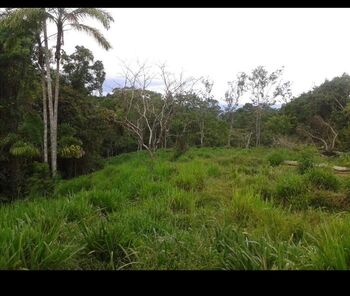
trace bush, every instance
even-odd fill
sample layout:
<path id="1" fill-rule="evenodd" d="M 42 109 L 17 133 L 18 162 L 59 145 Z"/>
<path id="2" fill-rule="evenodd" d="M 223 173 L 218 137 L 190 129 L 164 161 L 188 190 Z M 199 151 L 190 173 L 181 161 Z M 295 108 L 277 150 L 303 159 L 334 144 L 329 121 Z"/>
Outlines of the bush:
<path id="1" fill-rule="evenodd" d="M 342 211 L 348 210 L 350 205 L 350 199 L 346 194 L 342 193 L 329 192 L 329 191 L 316 190 L 311 193 L 309 198 L 309 202 L 312 207 L 318 208 L 318 207 L 329 210 Z"/>
<path id="2" fill-rule="evenodd" d="M 275 152 L 271 154 L 268 157 L 268 161 L 269 161 L 271 166 L 277 166 L 279 165 L 285 160 L 283 154 L 279 152 Z"/>
<path id="3" fill-rule="evenodd" d="M 306 173 L 306 172 L 314 167 L 313 157 L 310 153 L 304 152 L 301 155 L 300 161 L 298 169 L 299 173 L 302 174 Z"/>
<path id="4" fill-rule="evenodd" d="M 215 177 L 219 177 L 221 174 L 220 169 L 217 165 L 213 164 L 209 165 L 207 172 L 208 176 Z"/>
<path id="5" fill-rule="evenodd" d="M 93 185 L 91 181 L 91 175 L 88 176 L 81 176 L 77 178 L 70 180 L 65 180 L 60 182 L 56 188 L 55 193 L 55 195 L 67 195 L 76 193 L 80 191 L 92 189 Z"/>
<path id="6" fill-rule="evenodd" d="M 302 209 L 307 207 L 308 202 L 303 193 L 306 191 L 306 185 L 302 177 L 298 175 L 289 175 L 279 180 L 276 186 L 274 195 L 278 201 L 285 205 L 289 205 L 293 207 L 298 209 Z"/>
<path id="7" fill-rule="evenodd" d="M 331 190 L 336 191 L 340 188 L 340 183 L 338 179 L 333 173 L 328 170 L 324 169 L 315 168 L 313 169 L 308 171 L 307 176 L 307 177 L 311 184 L 318 188 L 319 189 Z"/>
<path id="8" fill-rule="evenodd" d="M 130 249 L 131 242 L 127 238 L 123 230 L 115 225 L 102 222 L 92 226 L 82 225 L 82 231 L 84 242 L 85 240 L 87 254 L 94 257 L 98 260 L 108 264 L 107 268 L 112 269 L 121 269 L 133 263 L 135 253 Z"/>
<path id="9" fill-rule="evenodd" d="M 176 160 L 188 150 L 188 146 L 184 138 L 185 137 L 178 137 L 175 144 L 174 153 L 172 157 L 173 162 L 174 161 Z"/>
<path id="10" fill-rule="evenodd" d="M 34 162 L 33 165 L 33 175 L 28 179 L 27 186 L 27 194 L 30 196 L 47 196 L 53 193 L 55 184 L 55 181 L 51 176 L 49 167 L 47 163 L 42 163 Z"/>
<path id="11" fill-rule="evenodd" d="M 300 176 L 296 175 L 287 175 L 278 182 L 276 186 L 275 192 L 277 196 L 283 198 L 287 198 L 295 196 L 303 193 L 305 189 L 305 185 L 304 181 Z"/>

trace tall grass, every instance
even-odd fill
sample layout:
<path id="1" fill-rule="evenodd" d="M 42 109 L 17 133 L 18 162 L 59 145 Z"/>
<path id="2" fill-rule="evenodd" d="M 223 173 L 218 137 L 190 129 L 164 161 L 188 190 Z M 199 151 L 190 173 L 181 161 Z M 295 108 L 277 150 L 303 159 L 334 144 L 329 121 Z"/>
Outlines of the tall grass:
<path id="1" fill-rule="evenodd" d="M 297 169 L 284 166 L 282 160 L 301 160 L 299 150 L 256 148 L 252 149 L 194 148 L 174 159 L 172 150 L 160 150 L 152 163 L 145 152 L 129 153 L 109 159 L 102 170 L 70 180 L 61 180 L 52 195 L 34 197 L 0 207 L 0 269 L 264 269 L 348 269 L 350 260 L 350 217 L 347 211 L 350 199 L 349 178 L 334 176 L 332 172 L 321 169 L 307 168 L 301 175 Z M 307 150 L 314 160 L 320 159 L 316 151 Z"/>

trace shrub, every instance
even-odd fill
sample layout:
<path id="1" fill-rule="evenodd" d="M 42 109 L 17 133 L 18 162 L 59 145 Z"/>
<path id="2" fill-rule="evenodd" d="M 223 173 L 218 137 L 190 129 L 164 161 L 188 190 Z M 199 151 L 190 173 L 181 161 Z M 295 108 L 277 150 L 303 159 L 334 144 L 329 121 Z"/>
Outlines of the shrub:
<path id="1" fill-rule="evenodd" d="M 291 206 L 296 209 L 303 209 L 307 207 L 308 201 L 305 196 L 304 192 L 306 191 L 306 185 L 303 178 L 298 175 L 288 175 L 278 181 L 275 188 L 275 192 L 274 197 L 276 197 L 277 201 L 282 203 L 282 204 Z"/>
<path id="2" fill-rule="evenodd" d="M 299 173 L 302 174 L 306 173 L 306 172 L 314 167 L 313 157 L 310 153 L 306 152 L 303 152 L 301 155 L 300 161 L 298 169 Z"/>
<path id="3" fill-rule="evenodd" d="M 336 210 L 341 211 L 348 210 L 350 205 L 350 199 L 346 194 L 342 193 L 337 193 L 333 192 L 316 190 L 310 194 L 309 201 L 310 205 L 315 208 L 320 207 L 329 210 Z"/>
<path id="4" fill-rule="evenodd" d="M 33 175 L 28 179 L 27 186 L 27 192 L 29 196 L 46 196 L 51 195 L 54 189 L 55 181 L 51 176 L 49 167 L 47 163 L 42 163 L 34 162 L 33 165 Z"/>
<path id="5" fill-rule="evenodd" d="M 346 178 L 344 181 L 343 185 L 345 190 L 345 191 L 350 198 L 350 178 Z"/>
<path id="6" fill-rule="evenodd" d="M 208 176 L 215 177 L 219 177 L 221 173 L 220 170 L 220 168 L 216 165 L 213 164 L 209 165 L 207 172 Z"/>
<path id="7" fill-rule="evenodd" d="M 281 198 L 289 198 L 303 193 L 305 189 L 305 185 L 302 178 L 297 175 L 288 175 L 281 179 L 280 179 L 276 186 L 275 191 L 276 195 Z"/>
<path id="8" fill-rule="evenodd" d="M 328 170 L 324 169 L 315 168 L 313 169 L 308 171 L 307 176 L 307 177 L 311 184 L 312 184 L 319 189 L 323 189 L 336 191 L 340 188 L 340 183 L 338 179 L 333 173 Z"/>
<path id="9" fill-rule="evenodd" d="M 55 193 L 57 195 L 64 195 L 76 193 L 80 191 L 92 189 L 91 175 L 89 176 L 81 176 L 77 178 L 70 180 L 60 182 L 56 188 Z"/>
<path id="10" fill-rule="evenodd" d="M 290 242 L 280 241 L 282 242 L 272 242 L 270 238 L 267 236 L 257 239 L 252 238 L 248 233 L 239 232 L 237 229 L 225 227 L 223 230 L 216 231 L 215 244 L 216 250 L 222 254 L 221 260 L 225 269 L 236 270 L 256 270 L 279 269 L 292 269 L 294 264 L 300 257 L 302 250 L 296 245 Z"/>
<path id="11" fill-rule="evenodd" d="M 273 153 L 268 156 L 268 160 L 271 166 L 277 166 L 281 164 L 285 159 L 284 160 L 284 155 L 281 153 L 279 152 L 275 152 Z"/>
<path id="12" fill-rule="evenodd" d="M 176 160 L 188 150 L 188 146 L 184 138 L 185 137 L 178 137 L 175 144 L 174 153 L 172 157 L 173 162 L 174 161 Z"/>
<path id="13" fill-rule="evenodd" d="M 131 242 L 126 237 L 123 230 L 115 225 L 102 222 L 94 226 L 88 225 L 90 226 L 83 225 L 82 230 L 83 237 L 86 244 L 86 250 L 90 256 L 93 256 L 100 261 L 106 263 L 108 268 L 115 269 L 121 269 L 133 263 L 135 253 L 131 249 Z"/>

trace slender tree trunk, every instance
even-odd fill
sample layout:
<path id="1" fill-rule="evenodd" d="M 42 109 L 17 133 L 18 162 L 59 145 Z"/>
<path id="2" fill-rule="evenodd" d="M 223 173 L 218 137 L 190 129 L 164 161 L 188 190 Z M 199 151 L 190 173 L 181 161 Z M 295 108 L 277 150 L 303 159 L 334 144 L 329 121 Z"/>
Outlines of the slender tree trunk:
<path id="1" fill-rule="evenodd" d="M 48 164 L 48 143 L 47 139 L 48 131 L 47 132 L 48 125 L 47 118 L 48 120 L 47 111 L 47 94 L 45 71 L 45 66 L 44 55 L 40 35 L 40 33 L 37 34 L 37 39 L 39 54 L 39 58 L 38 60 L 40 68 L 43 97 L 43 123 L 44 127 L 43 136 L 43 161 Z"/>
<path id="2" fill-rule="evenodd" d="M 261 131 L 261 110 L 260 106 L 257 107 L 256 124 L 256 147 L 260 145 Z"/>
<path id="3" fill-rule="evenodd" d="M 252 132 L 250 132 L 248 136 L 248 139 L 246 144 L 246 148 L 249 148 L 250 144 L 251 136 L 252 136 Z"/>
<path id="4" fill-rule="evenodd" d="M 60 26 L 58 25 L 57 37 L 56 50 L 55 56 L 56 62 L 56 66 L 55 89 L 54 104 L 53 121 L 53 125 L 52 132 L 53 134 L 51 138 L 51 152 L 52 152 L 51 156 L 52 172 L 53 176 L 55 176 L 57 171 L 57 136 L 58 114 L 58 108 L 59 90 L 59 86 L 60 80 L 59 82 L 60 74 L 60 62 L 61 52 L 60 54 L 61 47 L 62 31 Z"/>
<path id="5" fill-rule="evenodd" d="M 204 124 L 203 120 L 200 124 L 200 146 L 203 147 L 204 143 Z"/>
<path id="6" fill-rule="evenodd" d="M 54 113 L 53 108 L 52 87 L 52 83 L 50 65 L 50 57 L 48 43 L 47 28 L 46 19 L 44 19 L 43 24 L 44 39 L 45 49 L 45 55 L 46 73 L 48 101 L 49 118 L 50 124 L 50 131 L 51 153 L 51 170 L 53 177 L 55 174 L 55 170 L 56 166 L 53 166 L 52 154 L 53 155 L 54 154 L 52 150 L 52 144 L 54 141 L 53 137 L 54 135 L 53 129 L 54 127 Z"/>
<path id="7" fill-rule="evenodd" d="M 233 114 L 231 114 L 230 123 L 230 127 L 229 131 L 228 138 L 227 146 L 230 147 L 231 147 L 231 140 L 233 132 Z"/>
<path id="8" fill-rule="evenodd" d="M 42 76 L 41 80 L 42 80 L 43 100 L 43 118 L 44 130 L 43 141 L 44 147 L 43 151 L 44 155 L 44 162 L 47 163 L 48 163 L 48 135 L 47 108 L 47 98 L 46 94 L 47 90 L 46 91 L 45 75 L 43 69 L 41 74 Z"/>

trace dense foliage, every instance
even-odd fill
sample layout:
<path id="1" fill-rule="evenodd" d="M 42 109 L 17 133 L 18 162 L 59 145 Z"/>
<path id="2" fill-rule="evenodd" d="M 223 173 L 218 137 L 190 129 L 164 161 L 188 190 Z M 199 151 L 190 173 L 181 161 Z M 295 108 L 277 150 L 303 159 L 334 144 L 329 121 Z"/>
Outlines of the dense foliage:
<path id="1" fill-rule="evenodd" d="M 95 60 L 92 51 L 82 46 L 76 46 L 76 51 L 69 55 L 62 50 L 60 57 L 60 85 L 57 127 L 57 162 L 59 174 L 53 182 L 60 178 L 69 178 L 88 173 L 101 167 L 103 158 L 114 156 L 121 153 L 147 149 L 152 155 L 157 149 L 175 147 L 181 142 L 179 153 L 186 147 L 218 147 L 227 146 L 249 148 L 258 145 L 294 148 L 302 143 L 313 144 L 330 156 L 337 150 L 344 152 L 350 150 L 350 76 L 345 73 L 297 97 L 291 98 L 289 83 L 277 84 L 277 78 L 282 75 L 282 69 L 269 73 L 260 65 L 249 74 L 243 73 L 239 74 L 236 81 L 229 82 L 226 98 L 227 106 L 222 105 L 211 93 L 213 83 L 208 79 L 202 80 L 204 89 L 200 90 L 177 91 L 183 86 L 179 82 L 177 90 L 167 88 L 164 94 L 142 88 L 142 83 L 127 84 L 123 87 L 116 88 L 107 95 L 102 95 L 105 74 L 103 63 Z M 43 56 L 38 45 L 38 27 L 27 20 L 26 26 L 10 27 L 5 22 L 0 24 L 0 126 L 0 197 L 6 200 L 22 197 L 32 191 L 30 187 L 36 175 L 36 163 L 44 161 L 43 119 L 41 67 Z M 278 109 L 272 106 L 278 96 L 289 99 Z M 81 9 L 80 13 L 92 13 L 100 19 L 99 11 Z M 240 99 L 250 89 L 246 97 L 252 102 L 242 105 Z M 49 175 L 50 161 L 45 164 Z M 177 81 L 163 80 L 171 85 Z M 274 92 L 265 91 L 268 85 Z M 162 75 L 171 76 L 163 69 Z M 57 73 L 52 71 L 53 80 Z M 7 19 L 5 13 L 1 19 Z M 141 78 L 135 77 L 134 82 Z"/>

